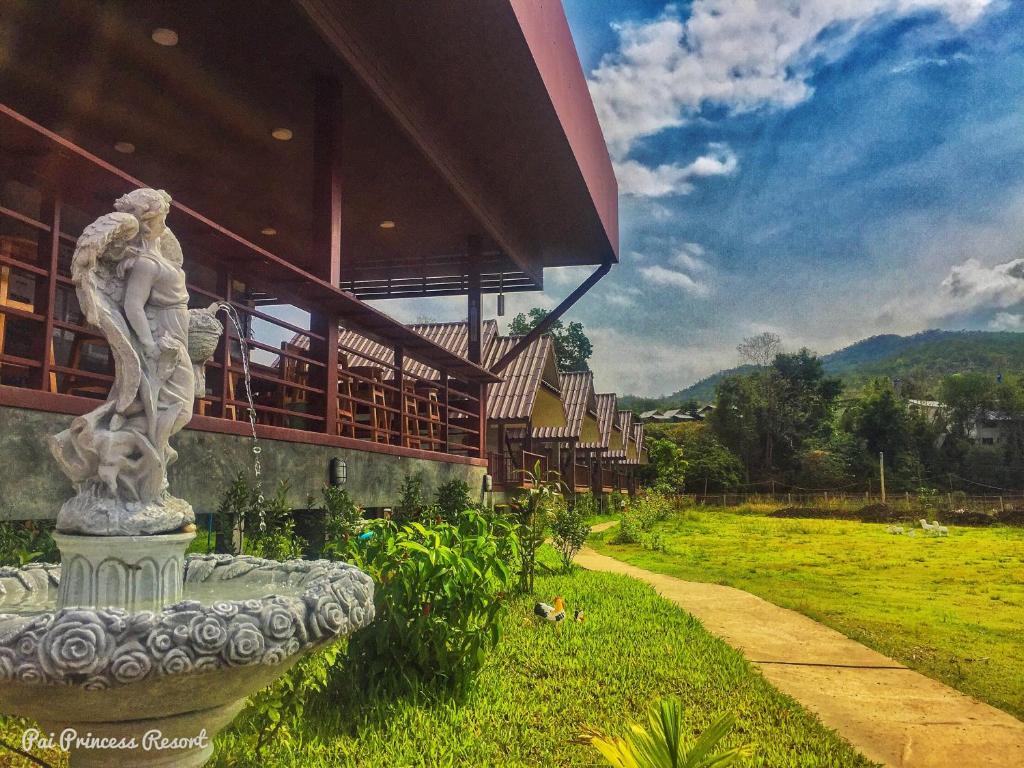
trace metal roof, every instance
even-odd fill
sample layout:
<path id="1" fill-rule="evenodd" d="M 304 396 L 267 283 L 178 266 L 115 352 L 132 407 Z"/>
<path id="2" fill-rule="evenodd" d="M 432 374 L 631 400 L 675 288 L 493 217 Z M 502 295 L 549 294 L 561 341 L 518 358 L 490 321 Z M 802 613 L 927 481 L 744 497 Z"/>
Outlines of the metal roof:
<path id="1" fill-rule="evenodd" d="M 581 436 L 583 421 L 588 411 L 596 418 L 596 404 L 593 385 L 593 374 L 589 371 L 563 373 L 559 374 L 562 402 L 566 412 L 566 427 L 538 427 L 533 430 L 534 439 L 549 440 L 577 439 Z"/>
<path id="2" fill-rule="evenodd" d="M 487 416 L 489 420 L 502 421 L 528 421 L 531 416 L 539 387 L 543 386 L 560 395 L 557 377 L 553 341 L 550 336 L 545 335 L 538 338 L 518 355 L 501 373 L 502 382 L 488 386 Z M 491 367 L 519 341 L 521 337 L 511 336 L 507 337 L 495 336 L 486 351 L 484 358 L 485 367 Z"/>
<path id="3" fill-rule="evenodd" d="M 599 443 L 590 442 L 582 443 L 577 447 L 587 450 L 609 450 L 615 422 L 617 396 L 613 393 L 601 393 L 595 395 L 600 437 Z"/>

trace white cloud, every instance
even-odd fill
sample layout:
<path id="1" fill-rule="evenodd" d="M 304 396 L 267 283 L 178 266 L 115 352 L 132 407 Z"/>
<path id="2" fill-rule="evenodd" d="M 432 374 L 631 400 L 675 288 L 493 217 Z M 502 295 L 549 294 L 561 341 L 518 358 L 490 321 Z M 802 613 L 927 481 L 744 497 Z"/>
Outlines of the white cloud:
<path id="1" fill-rule="evenodd" d="M 1024 258 L 1018 258 L 990 266 L 985 266 L 977 258 L 969 258 L 960 265 L 952 267 L 947 277 L 943 280 L 942 285 L 955 309 L 963 312 L 976 308 L 993 308 L 1006 309 L 1024 301 Z"/>
<path id="2" fill-rule="evenodd" d="M 813 92 L 808 79 L 821 64 L 841 56 L 860 32 L 883 17 L 903 17 L 922 12 L 936 12 L 961 29 L 974 23 L 995 0 L 789 0 L 785 2 L 766 2 L 762 0 L 694 0 L 685 20 L 679 8 L 671 4 L 658 19 L 616 24 L 618 49 L 604 56 L 591 75 L 590 87 L 610 150 L 616 159 L 625 159 L 636 140 L 682 124 L 706 105 L 722 105 L 736 113 L 766 107 L 789 108 L 803 101 Z"/>
<path id="3" fill-rule="evenodd" d="M 674 265 L 690 271 L 706 271 L 710 268 L 706 261 L 702 258 L 705 253 L 705 249 L 697 243 L 688 242 L 683 244 L 671 257 L 670 262 Z"/>
<path id="4" fill-rule="evenodd" d="M 971 61 L 971 57 L 961 52 L 959 52 L 948 58 L 940 57 L 919 57 L 911 59 L 893 67 L 890 71 L 891 74 L 903 74 L 927 67 L 947 67 L 957 63 L 966 63 Z"/>
<path id="5" fill-rule="evenodd" d="M 673 344 L 654 341 L 648 336 L 603 326 L 587 326 L 586 331 L 595 348 L 589 364 L 595 375 L 595 387 L 599 393 L 610 391 L 646 396 L 655 396 L 668 394 L 721 368 L 734 365 L 735 351 L 730 348 L 721 349 L 694 342 Z M 630 361 L 630 365 L 623 365 L 624 360 Z"/>
<path id="6" fill-rule="evenodd" d="M 721 143 L 708 144 L 708 152 L 686 165 L 671 163 L 650 167 L 634 160 L 627 160 L 614 164 L 621 194 L 643 197 L 662 197 L 670 195 L 687 195 L 695 189 L 689 179 L 702 177 L 727 176 L 734 174 L 738 168 L 738 157 L 728 145 Z"/>
<path id="7" fill-rule="evenodd" d="M 695 296 L 707 296 L 711 291 L 706 284 L 696 281 L 690 275 L 658 265 L 644 266 L 639 270 L 644 279 L 651 284 L 678 288 Z"/>
<path id="8" fill-rule="evenodd" d="M 995 316 L 989 323 L 989 327 L 993 330 L 1002 331 L 1019 331 L 1024 330 L 1024 315 L 1007 312 L 998 312 Z"/>

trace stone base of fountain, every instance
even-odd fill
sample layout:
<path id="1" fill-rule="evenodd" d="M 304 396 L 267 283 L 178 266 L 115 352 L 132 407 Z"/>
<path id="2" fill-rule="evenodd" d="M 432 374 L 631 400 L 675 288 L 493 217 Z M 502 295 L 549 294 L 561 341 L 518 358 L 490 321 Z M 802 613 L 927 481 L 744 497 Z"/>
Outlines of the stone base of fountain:
<path id="1" fill-rule="evenodd" d="M 245 704 L 244 698 L 221 706 L 150 720 L 131 720 L 108 722 L 61 722 L 57 724 L 40 722 L 40 728 L 58 744 L 65 733 L 69 749 L 71 768 L 198 768 L 208 761 L 214 750 L 213 737 L 232 721 Z M 108 749 L 98 745 L 106 743 L 111 745 Z"/>
<path id="2" fill-rule="evenodd" d="M 136 536 L 85 536 L 55 533 L 54 539 L 61 553 L 63 567 L 57 602 L 57 607 L 113 607 L 130 611 L 157 610 L 182 600 L 185 552 L 195 532 L 158 535 Z"/>

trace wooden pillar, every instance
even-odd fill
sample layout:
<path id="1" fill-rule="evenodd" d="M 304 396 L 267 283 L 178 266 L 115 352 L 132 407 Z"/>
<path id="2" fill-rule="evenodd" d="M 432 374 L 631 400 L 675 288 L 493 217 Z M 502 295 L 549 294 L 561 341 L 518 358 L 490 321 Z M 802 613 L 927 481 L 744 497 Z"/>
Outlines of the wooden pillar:
<path id="1" fill-rule="evenodd" d="M 478 388 L 478 431 L 478 455 L 481 459 L 486 457 L 487 410 L 487 393 L 488 385 L 482 382 Z"/>
<path id="2" fill-rule="evenodd" d="M 342 139 L 342 91 L 340 83 L 330 77 L 316 77 L 314 89 L 313 167 L 313 215 L 315 263 L 314 273 L 336 287 L 341 281 Z"/>
<path id="3" fill-rule="evenodd" d="M 468 332 L 468 360 L 479 365 L 482 361 L 482 303 L 480 253 L 480 243 L 478 237 L 472 236 L 467 240 L 468 304 L 467 310 Z"/>
<path id="4" fill-rule="evenodd" d="M 398 427 L 398 445 L 405 446 L 407 437 L 406 422 L 406 396 L 404 382 L 404 348 L 400 345 L 396 345 L 394 353 L 395 376 L 394 376 L 397 393 L 396 399 L 398 413 L 397 417 Z"/>
<path id="5" fill-rule="evenodd" d="M 449 434 L 450 412 L 449 408 L 450 396 L 450 390 L 449 377 L 447 371 L 441 371 L 440 375 L 442 386 L 442 404 L 444 416 L 441 427 L 442 431 L 441 435 L 444 453 L 450 452 Z"/>
<path id="6" fill-rule="evenodd" d="M 51 390 L 56 391 L 56 387 L 51 387 L 51 371 L 53 363 L 53 348 L 54 317 L 56 309 L 56 296 L 61 220 L 61 201 L 58 191 L 43 202 L 41 219 L 50 226 L 49 238 L 39 236 L 38 252 L 40 264 L 48 264 L 49 273 L 45 281 L 39 276 L 35 277 L 34 311 L 45 316 L 41 335 L 33 341 L 33 358 L 42 361 L 37 380 L 33 379 L 32 386 L 45 391 Z"/>
<path id="7" fill-rule="evenodd" d="M 338 317 L 332 313 L 318 311 L 311 314 L 310 331 L 323 338 L 319 339 L 310 338 L 309 352 L 312 359 L 324 362 L 324 368 L 311 366 L 311 385 L 323 389 L 323 395 L 312 398 L 311 408 L 313 412 L 323 416 L 324 433 L 330 435 L 339 434 L 338 421 L 338 406 L 339 386 L 338 371 L 339 357 L 338 344 L 339 340 Z"/>

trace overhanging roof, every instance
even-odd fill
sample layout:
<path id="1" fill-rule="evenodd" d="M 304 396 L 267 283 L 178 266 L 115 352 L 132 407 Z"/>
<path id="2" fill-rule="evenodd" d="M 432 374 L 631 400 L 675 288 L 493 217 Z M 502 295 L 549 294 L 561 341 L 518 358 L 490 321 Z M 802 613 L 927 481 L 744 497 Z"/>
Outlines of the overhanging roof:
<path id="1" fill-rule="evenodd" d="M 297 0 L 328 43 L 359 76 L 486 227 L 491 237 L 527 273 L 537 278 L 542 267 L 597 264 L 618 259 L 617 182 L 561 3 L 550 0 L 489 0 L 485 2 L 418 2 L 347 0 Z"/>
<path id="2" fill-rule="evenodd" d="M 314 248 L 314 171 L 315 81 L 331 80 L 341 89 L 340 116 L 333 122 L 340 133 L 342 283 L 362 297 L 462 294 L 467 290 L 467 239 L 479 238 L 484 291 L 523 290 L 541 287 L 543 267 L 600 263 L 617 258 L 616 182 L 560 3 L 508 0 L 451 3 L 396 0 L 305 0 L 259 3 L 237 0 L 185 4 L 154 0 L 110 0 L 101 4 L 66 0 L 54 8 L 34 2 L 10 3 L 4 18 L 4 56 L 0 56 L 0 93 L 5 104 L 136 177 L 169 190 L 177 200 L 291 264 L 322 277 L 330 272 L 323 252 Z M 180 38 L 175 47 L 159 46 L 149 38 L 155 27 L 175 28 Z M 293 132 L 291 141 L 274 141 L 270 132 L 282 126 Z M 113 149 L 118 141 L 134 144 L 134 153 L 122 156 Z"/>
<path id="3" fill-rule="evenodd" d="M 589 371 L 560 374 L 561 393 L 566 415 L 566 425 L 559 427 L 534 427 L 533 438 L 543 440 L 571 440 L 580 438 L 585 418 L 590 414 L 593 418 L 597 418 L 593 384 L 593 374 Z"/>

